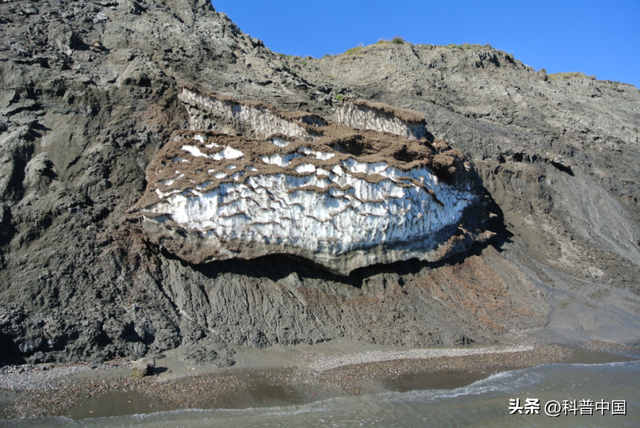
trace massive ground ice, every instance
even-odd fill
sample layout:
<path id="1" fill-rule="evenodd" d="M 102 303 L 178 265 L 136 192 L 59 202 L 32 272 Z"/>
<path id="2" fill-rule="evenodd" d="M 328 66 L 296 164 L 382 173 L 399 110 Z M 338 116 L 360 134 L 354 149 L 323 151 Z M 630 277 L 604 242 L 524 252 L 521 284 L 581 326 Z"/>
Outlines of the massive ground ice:
<path id="1" fill-rule="evenodd" d="M 154 240 L 189 262 L 197 263 L 235 258 L 249 259 L 268 254 L 288 254 L 305 258 L 331 271 L 346 274 L 359 267 L 411 259 L 436 261 L 466 249 L 476 240 L 488 237 L 483 228 L 488 215 L 477 178 L 471 165 L 460 152 L 451 149 L 442 141 L 428 141 L 424 118 L 417 113 L 383 104 L 347 99 L 338 106 L 335 117 L 349 126 L 331 122 L 319 116 L 302 112 L 286 112 L 261 103 L 236 100 L 214 94 L 206 94 L 187 84 L 180 97 L 190 111 L 192 127 L 211 128 L 177 131 L 152 162 L 147 171 L 148 189 L 133 209 L 144 217 L 145 229 Z"/>

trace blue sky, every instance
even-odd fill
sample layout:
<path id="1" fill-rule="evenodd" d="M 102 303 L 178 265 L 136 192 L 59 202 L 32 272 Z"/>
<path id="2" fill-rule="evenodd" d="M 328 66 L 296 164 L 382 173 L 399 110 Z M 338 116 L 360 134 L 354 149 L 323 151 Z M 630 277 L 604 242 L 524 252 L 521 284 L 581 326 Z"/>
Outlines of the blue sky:
<path id="1" fill-rule="evenodd" d="M 525 1 L 403 1 L 365 1 L 327 0 L 320 2 L 281 0 L 276 2 L 229 0 L 212 0 L 216 11 L 224 12 L 245 32 L 264 41 L 265 45 L 275 52 L 291 55 L 320 57 L 326 54 L 337 54 L 360 44 L 367 45 L 399 35 L 413 44 L 488 44 L 512 54 L 518 59 L 537 70 L 545 68 L 548 73 L 579 71 L 599 79 L 625 82 L 640 87 L 640 0 Z"/>

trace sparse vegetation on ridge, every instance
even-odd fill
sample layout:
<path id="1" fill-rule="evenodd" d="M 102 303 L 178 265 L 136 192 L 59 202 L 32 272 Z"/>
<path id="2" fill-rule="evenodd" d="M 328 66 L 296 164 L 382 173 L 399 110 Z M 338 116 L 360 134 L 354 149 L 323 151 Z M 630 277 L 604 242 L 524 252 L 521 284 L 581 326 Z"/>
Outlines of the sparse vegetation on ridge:
<path id="1" fill-rule="evenodd" d="M 360 51 L 363 47 L 364 46 L 360 45 L 359 46 L 349 49 L 346 52 L 345 50 L 345 54 L 350 55 L 350 54 L 354 54 Z"/>
<path id="2" fill-rule="evenodd" d="M 596 76 L 589 76 L 581 72 L 558 72 L 560 73 L 555 73 L 547 75 L 550 80 L 566 80 L 579 78 L 584 79 L 596 80 Z"/>
<path id="3" fill-rule="evenodd" d="M 492 49 L 492 45 L 488 44 L 482 45 L 478 44 L 474 44 L 464 43 L 460 45 L 456 44 L 452 44 L 444 45 L 444 47 L 446 47 L 454 49 L 466 50 L 477 49 L 487 48 Z"/>
<path id="4" fill-rule="evenodd" d="M 378 40 L 379 41 L 374 44 L 403 44 L 407 43 L 402 37 L 398 36 L 394 36 L 391 40 L 386 40 L 382 39 Z"/>
<path id="5" fill-rule="evenodd" d="M 395 36 L 392 40 L 385 40 L 381 39 L 373 45 L 386 44 L 404 44 L 407 42 L 403 38 L 399 36 Z M 344 52 L 345 55 L 350 55 L 355 54 L 359 52 L 364 48 L 363 44 L 361 44 Z M 332 56 L 328 54 L 324 56 L 326 57 Z M 374 46 L 372 45 L 368 45 L 365 47 Z"/>
<path id="6" fill-rule="evenodd" d="M 389 40 L 381 39 L 371 45 L 364 46 L 361 44 L 344 52 L 343 55 L 350 55 L 363 52 L 363 49 L 378 45 L 397 44 L 411 44 L 398 35 Z M 433 47 L 431 48 L 444 47 L 454 49 L 464 50 L 494 49 L 491 44 L 473 44 L 465 43 L 460 45 L 456 44 L 441 45 L 421 44 L 413 45 L 419 47 Z M 333 55 L 325 54 L 323 58 L 331 57 Z"/>

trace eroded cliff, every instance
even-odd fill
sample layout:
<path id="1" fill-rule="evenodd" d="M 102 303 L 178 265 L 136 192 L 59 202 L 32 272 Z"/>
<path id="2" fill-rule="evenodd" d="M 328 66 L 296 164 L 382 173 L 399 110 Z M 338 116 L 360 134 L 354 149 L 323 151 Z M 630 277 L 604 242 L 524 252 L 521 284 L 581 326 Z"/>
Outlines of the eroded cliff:
<path id="1" fill-rule="evenodd" d="M 381 44 L 358 53 L 308 61 L 307 67 L 270 51 L 258 40 L 242 33 L 225 15 L 197 0 L 106 2 L 0 2 L 0 296 L 0 334 L 3 362 L 77 361 L 152 354 L 183 345 L 207 348 L 210 359 L 228 365 L 227 345 L 263 346 L 321 341 L 341 337 L 378 343 L 417 346 L 497 340 L 507 332 L 542 327 L 551 319 L 552 331 L 624 341 L 639 337 L 638 186 L 638 88 L 582 78 L 554 80 L 523 65 L 509 55 L 486 47 L 470 49 Z M 144 177 L 151 161 L 170 146 L 172 132 L 193 126 L 232 134 L 233 141 L 262 139 L 272 154 L 288 155 L 287 146 L 312 149 L 304 134 L 266 141 L 269 131 L 196 114 L 202 110 L 178 100 L 184 81 L 233 99 L 249 99 L 310 118 L 310 126 L 343 120 L 363 130 L 403 133 L 408 148 L 424 137 L 440 151 L 432 136 L 419 134 L 420 123 L 407 116 L 398 122 L 373 103 L 381 102 L 419 112 L 426 117 L 427 130 L 463 152 L 475 164 L 486 189 L 496 201 L 493 229 L 498 240 L 438 262 L 410 261 L 361 268 L 341 277 L 278 255 L 195 264 L 182 260 L 150 239 L 128 211 L 155 182 Z M 180 131 L 180 138 L 204 137 L 175 148 L 195 162 L 197 153 L 221 157 L 215 162 L 236 162 L 226 137 Z M 382 115 L 372 121 L 357 110 L 340 112 L 337 94 L 366 101 Z M 302 166 L 299 176 L 316 176 L 324 161 L 304 152 L 290 167 Z M 274 169 L 257 156 L 249 166 Z"/>

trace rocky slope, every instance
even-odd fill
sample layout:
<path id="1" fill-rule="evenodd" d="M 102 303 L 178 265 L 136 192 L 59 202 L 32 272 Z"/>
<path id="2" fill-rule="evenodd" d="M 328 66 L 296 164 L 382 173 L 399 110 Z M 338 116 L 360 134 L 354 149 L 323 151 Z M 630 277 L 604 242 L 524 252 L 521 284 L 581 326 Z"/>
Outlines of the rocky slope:
<path id="1" fill-rule="evenodd" d="M 603 81 L 578 73 L 546 75 L 544 71 L 537 72 L 505 53 L 483 46 L 464 45 L 444 47 L 381 43 L 360 49 L 353 54 L 310 61 L 316 68 L 306 72 L 339 81 L 340 86 L 370 98 L 421 111 L 427 116 L 427 128 L 437 137 L 444 138 L 471 157 L 483 177 L 485 185 L 503 211 L 506 227 L 513 235 L 505 245 L 506 257 L 533 275 L 543 288 L 549 287 L 558 303 L 551 324 L 554 330 L 572 334 L 585 331 L 612 339 L 637 340 L 637 333 L 629 333 L 628 326 L 637 322 L 638 308 L 640 189 L 638 184 L 640 139 L 640 91 L 633 86 L 617 82 Z"/>
<path id="2" fill-rule="evenodd" d="M 97 360 L 120 355 L 134 357 L 180 346 L 207 350 L 208 360 L 229 363 L 228 345 L 262 346 L 320 341 L 340 337 L 379 343 L 418 346 L 497 340 L 508 332 L 550 325 L 546 332 L 637 342 L 640 322 L 639 167 L 640 92 L 633 86 L 573 75 L 548 77 L 489 47 L 439 47 L 381 43 L 348 55 L 318 59 L 287 57 L 273 53 L 258 40 L 243 34 L 225 15 L 214 11 L 205 0 L 131 1 L 0 2 L 0 308 L 1 360 L 8 362 Z M 332 119 L 340 94 L 418 111 L 425 115 L 428 138 L 442 138 L 471 158 L 495 203 L 497 241 L 436 264 L 413 261 L 360 268 L 343 278 L 277 255 L 196 265 L 187 263 L 150 241 L 126 211 L 144 194 L 146 168 L 174 131 L 190 127 L 190 115 L 178 96 L 184 83 L 235 98 L 264 102 L 288 111 L 303 110 Z"/>

